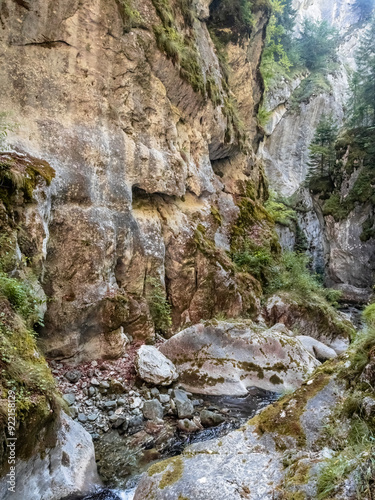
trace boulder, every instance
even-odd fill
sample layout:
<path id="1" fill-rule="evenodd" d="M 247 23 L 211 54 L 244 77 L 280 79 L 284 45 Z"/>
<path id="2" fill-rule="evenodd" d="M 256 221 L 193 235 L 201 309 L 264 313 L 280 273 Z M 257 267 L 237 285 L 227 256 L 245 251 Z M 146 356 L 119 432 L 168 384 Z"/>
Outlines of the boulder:
<path id="1" fill-rule="evenodd" d="M 192 417 L 194 412 L 194 407 L 192 403 L 189 399 L 185 391 L 177 389 L 174 392 L 174 401 L 176 408 L 178 416 L 181 419 Z"/>
<path id="2" fill-rule="evenodd" d="M 85 492 L 89 484 L 101 484 L 97 473 L 94 448 L 91 437 L 88 433 L 79 423 L 75 422 L 62 412 L 58 425 L 56 445 L 42 453 L 38 449 L 32 457 L 25 461 L 20 458 L 16 464 L 16 474 L 18 479 L 16 483 L 16 492 L 14 493 L 8 489 L 9 485 L 5 476 L 0 481 L 0 498 L 6 500 L 24 500 L 28 499 L 55 500 L 74 494 Z"/>
<path id="3" fill-rule="evenodd" d="M 200 427 L 192 420 L 190 420 L 186 418 L 187 419 L 178 420 L 177 423 L 177 427 L 182 431 L 188 433 L 196 432 L 200 430 Z"/>
<path id="4" fill-rule="evenodd" d="M 142 411 L 145 418 L 149 420 L 162 419 L 163 417 L 163 408 L 161 404 L 157 399 L 152 399 L 154 400 L 147 401 L 144 403 Z"/>
<path id="5" fill-rule="evenodd" d="M 184 388 L 194 393 L 222 395 L 246 395 L 248 387 L 253 386 L 277 392 L 295 389 L 320 364 L 303 346 L 299 340 L 273 330 L 263 329 L 249 321 L 235 322 L 213 322 L 207 325 L 199 324 L 179 332 L 159 348 L 176 366 L 179 373 L 179 381 Z"/>
<path id="6" fill-rule="evenodd" d="M 320 361 L 325 361 L 337 357 L 337 354 L 335 350 L 331 348 L 319 341 L 313 338 L 308 336 L 301 335 L 296 337 L 302 344 L 308 352 Z"/>
<path id="7" fill-rule="evenodd" d="M 157 385 L 169 385 L 179 377 L 175 367 L 172 362 L 159 351 L 159 350 L 152 346 L 143 345 L 138 351 L 135 360 L 135 364 L 138 375 L 145 381 Z"/>
<path id="8" fill-rule="evenodd" d="M 221 415 L 215 412 L 208 410 L 202 410 L 200 414 L 200 419 L 203 426 L 207 427 L 211 427 L 216 426 L 224 422 L 225 418 Z"/>

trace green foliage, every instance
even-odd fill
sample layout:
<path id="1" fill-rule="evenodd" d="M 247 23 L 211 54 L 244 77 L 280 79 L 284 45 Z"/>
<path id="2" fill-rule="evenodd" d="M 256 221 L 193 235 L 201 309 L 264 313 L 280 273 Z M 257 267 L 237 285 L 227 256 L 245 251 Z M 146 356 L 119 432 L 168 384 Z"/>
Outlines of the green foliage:
<path id="1" fill-rule="evenodd" d="M 287 75 L 293 63 L 290 60 L 288 54 L 292 48 L 291 36 L 294 26 L 295 11 L 292 9 L 291 0 L 272 0 L 272 6 L 273 10 L 267 28 L 265 46 L 262 55 L 261 66 L 260 68 L 266 91 L 269 89 L 271 82 L 275 79 L 275 75 L 282 74 Z"/>
<path id="2" fill-rule="evenodd" d="M 357 70 L 353 74 L 351 80 L 351 94 L 349 104 L 349 108 L 350 118 L 349 122 L 351 127 L 364 127 L 375 126 L 375 14 L 371 20 L 370 24 L 364 34 L 362 35 L 356 56 Z"/>
<path id="3" fill-rule="evenodd" d="M 308 77 L 304 79 L 301 83 L 295 90 L 292 95 L 291 102 L 291 110 L 298 110 L 299 106 L 302 102 L 306 102 L 314 95 L 318 95 L 321 93 L 325 93 L 331 91 L 331 86 L 326 77 L 327 71 L 323 71 L 321 72 L 312 72 Z"/>
<path id="4" fill-rule="evenodd" d="M 336 52 L 338 45 L 339 38 L 338 31 L 329 25 L 326 21 L 315 22 L 305 18 L 302 28 L 300 36 L 298 39 L 299 52 L 301 61 L 306 68 L 311 71 L 323 70 L 327 68 L 328 62 L 336 59 Z"/>
<path id="5" fill-rule="evenodd" d="M 144 27 L 145 25 L 144 21 L 138 10 L 134 6 L 132 0 L 117 0 L 119 5 L 122 18 L 124 26 L 124 31 L 129 32 L 133 28 Z"/>
<path id="6" fill-rule="evenodd" d="M 262 105 L 261 105 L 258 110 L 257 117 L 258 125 L 263 128 L 265 127 L 268 121 L 272 114 L 272 111 L 267 111 L 266 108 Z"/>
<path id="7" fill-rule="evenodd" d="M 369 216 L 363 224 L 362 228 L 362 232 L 360 236 L 361 241 L 365 242 L 371 239 L 371 238 L 375 238 L 375 222 L 373 217 Z"/>
<path id="8" fill-rule="evenodd" d="M 162 333 L 166 333 L 172 325 L 171 314 L 171 307 L 166 297 L 164 288 L 156 278 L 148 277 L 145 283 L 148 285 L 147 294 L 146 294 L 151 316 L 152 316 L 156 331 Z"/>
<path id="9" fill-rule="evenodd" d="M 178 65 L 180 69 L 180 76 L 189 82 L 194 90 L 205 95 L 206 91 L 206 87 L 201 67 L 199 61 L 199 57 L 196 49 L 194 45 L 188 43 L 186 38 L 178 31 L 176 27 L 159 25 L 154 27 L 154 31 L 158 48 L 162 51 L 172 60 L 174 64 Z"/>
<path id="10" fill-rule="evenodd" d="M 0 270 L 0 297 L 6 298 L 12 306 L 16 312 L 18 312 L 26 321 L 30 319 L 36 321 L 38 317 L 38 309 L 37 307 L 40 302 L 34 295 L 30 286 L 25 282 L 19 279 L 9 277 L 9 276 Z"/>
<path id="11" fill-rule="evenodd" d="M 375 303 L 369 305 L 364 309 L 363 313 L 363 317 L 366 323 L 369 327 L 375 328 Z"/>
<path id="12" fill-rule="evenodd" d="M 330 179 L 336 167 L 336 151 L 335 146 L 338 134 L 338 128 L 332 117 L 333 116 L 323 116 L 319 122 L 313 139 L 309 147 L 309 160 L 308 164 L 309 168 L 306 180 L 308 185 L 313 184 L 314 180 L 327 177 Z"/>
<path id="13" fill-rule="evenodd" d="M 254 27 L 254 21 L 253 10 L 257 7 L 255 2 L 251 0 L 222 0 L 212 5 L 211 10 L 211 16 L 209 22 L 210 31 L 214 33 L 217 38 L 225 45 L 230 42 L 239 43 L 245 37 L 249 37 Z M 264 8 L 269 9 L 269 4 L 265 3 Z"/>
<path id="14" fill-rule="evenodd" d="M 274 192 L 271 191 L 269 197 L 264 206 L 270 215 L 274 222 L 294 229 L 297 219 L 297 215 L 294 209 L 287 205 L 286 200 L 280 197 Z"/>
<path id="15" fill-rule="evenodd" d="M 234 252 L 232 255 L 232 259 L 239 269 L 247 272 L 262 282 L 267 281 L 270 266 L 273 260 L 273 257 L 269 249 L 257 246 L 248 241 L 243 246 L 240 252 Z"/>
<path id="16" fill-rule="evenodd" d="M 271 295 L 281 290 L 287 291 L 294 295 L 305 302 L 313 302 L 318 298 L 329 301 L 335 304 L 342 294 L 338 291 L 332 290 L 324 288 L 320 281 L 318 276 L 311 273 L 308 269 L 309 257 L 304 254 L 300 254 L 295 252 L 284 252 L 279 259 L 276 260 L 270 270 L 270 274 L 267 287 L 266 292 Z"/>
<path id="17" fill-rule="evenodd" d="M 160 19 L 162 24 L 153 27 L 158 48 L 179 67 L 181 77 L 189 83 L 196 92 L 200 92 L 204 96 L 206 96 L 206 85 L 203 74 L 199 56 L 194 39 L 180 32 L 175 21 L 175 15 L 168 0 L 153 0 L 153 4 Z M 187 5 L 184 1 L 182 4 L 186 17 L 187 13 Z"/>
<path id="18" fill-rule="evenodd" d="M 350 475 L 356 486 L 357 498 L 367 498 L 371 487 L 371 482 L 375 474 L 375 422 L 373 418 L 366 415 L 362 407 L 362 401 L 367 396 L 373 396 L 373 388 L 361 382 L 360 378 L 364 369 L 369 362 L 369 353 L 375 346 L 375 332 L 374 325 L 370 319 L 370 327 L 366 330 L 358 332 L 346 354 L 345 358 L 336 371 L 336 375 L 347 380 L 348 384 L 345 397 L 340 400 L 326 427 L 326 431 L 323 439 L 324 445 L 336 451 L 334 456 L 326 461 L 320 471 L 317 484 L 318 499 L 335 498 L 336 492 L 342 485 L 345 479 Z M 369 310 L 369 315 L 373 316 L 373 311 Z"/>
<path id="19" fill-rule="evenodd" d="M 320 177 L 317 173 L 308 179 L 308 185 L 310 190 L 315 193 L 320 193 L 323 204 L 322 208 L 325 215 L 331 215 L 337 220 L 345 219 L 358 203 L 362 205 L 368 203 L 375 205 L 375 128 L 364 127 L 345 132 L 336 143 L 336 164 L 331 169 L 328 174 Z M 374 236 L 373 220 L 370 216 L 364 223 L 361 238 L 363 242 Z M 341 189 L 342 184 L 349 181 L 350 177 L 357 169 L 359 172 L 349 192 L 342 196 Z M 329 168 L 325 168 L 327 173 Z"/>

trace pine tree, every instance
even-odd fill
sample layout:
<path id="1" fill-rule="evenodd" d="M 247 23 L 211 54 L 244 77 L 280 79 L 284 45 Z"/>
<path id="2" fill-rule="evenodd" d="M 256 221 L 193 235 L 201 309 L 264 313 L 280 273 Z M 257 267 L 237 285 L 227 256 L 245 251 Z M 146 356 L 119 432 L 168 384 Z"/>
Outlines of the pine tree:
<path id="1" fill-rule="evenodd" d="M 313 139 L 309 147 L 309 163 L 308 161 L 309 170 L 307 176 L 307 183 L 311 185 L 311 181 L 324 177 L 331 177 L 334 172 L 336 161 L 336 154 L 335 145 L 338 134 L 338 128 L 333 119 L 332 116 L 323 116 L 319 122 Z"/>
<path id="2" fill-rule="evenodd" d="M 319 22 L 315 22 L 308 19 L 305 19 L 298 43 L 300 52 L 301 60 L 310 71 L 326 69 L 329 61 L 335 59 L 337 44 L 338 46 L 338 31 L 332 27 L 325 21 Z"/>
<path id="3" fill-rule="evenodd" d="M 351 79 L 351 100 L 349 104 L 350 116 L 350 125 L 354 127 L 360 127 L 375 126 L 375 16 L 373 16 L 369 26 L 361 38 L 358 50 L 356 56 L 357 70 L 353 75 Z"/>

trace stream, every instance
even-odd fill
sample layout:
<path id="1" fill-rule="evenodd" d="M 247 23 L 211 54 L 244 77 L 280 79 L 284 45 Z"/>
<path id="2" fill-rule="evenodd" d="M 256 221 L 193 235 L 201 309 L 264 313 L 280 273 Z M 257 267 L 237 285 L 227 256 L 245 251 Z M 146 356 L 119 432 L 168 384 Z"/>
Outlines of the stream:
<path id="1" fill-rule="evenodd" d="M 244 397 L 195 395 L 200 401 L 199 410 L 207 409 L 219 412 L 227 418 L 222 424 L 193 433 L 189 434 L 177 431 L 171 444 L 159 460 L 152 460 L 145 464 L 141 459 L 137 469 L 132 468 L 132 471 L 118 489 L 93 485 L 91 492 L 84 495 L 72 495 L 61 500 L 132 500 L 139 480 L 142 473 L 146 471 L 151 464 L 164 459 L 181 454 L 188 445 L 216 438 L 227 434 L 234 429 L 238 428 L 255 415 L 278 398 L 278 394 L 253 387 L 249 389 L 248 394 Z M 133 453 L 133 450 L 124 450 L 124 454 Z M 135 449 L 135 454 L 139 451 Z"/>

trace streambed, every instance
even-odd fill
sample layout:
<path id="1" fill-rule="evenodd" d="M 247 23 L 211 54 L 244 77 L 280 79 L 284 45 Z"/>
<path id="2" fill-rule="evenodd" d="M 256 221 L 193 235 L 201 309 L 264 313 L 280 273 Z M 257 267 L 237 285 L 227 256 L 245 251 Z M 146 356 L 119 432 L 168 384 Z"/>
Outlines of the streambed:
<path id="1" fill-rule="evenodd" d="M 113 457 L 109 457 L 108 463 L 112 462 L 114 470 L 112 471 L 112 482 L 105 488 L 98 485 L 92 485 L 91 492 L 84 495 L 69 496 L 63 500 L 132 500 L 141 474 L 146 471 L 151 464 L 164 459 L 181 454 L 186 447 L 193 443 L 210 440 L 222 436 L 239 427 L 268 405 L 278 398 L 278 394 L 256 388 L 250 388 L 246 397 L 196 395 L 201 402 L 197 409 L 217 412 L 225 416 L 225 421 L 219 425 L 190 434 L 177 430 L 170 436 L 162 453 L 158 460 L 154 459 L 155 455 L 152 451 L 151 444 L 140 437 L 131 441 L 120 440 L 122 438 L 115 433 L 110 437 L 117 441 L 112 444 L 117 445 L 113 450 Z M 120 470 L 116 464 L 123 459 L 127 466 Z M 95 445 L 100 448 L 100 444 Z"/>

